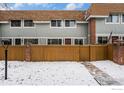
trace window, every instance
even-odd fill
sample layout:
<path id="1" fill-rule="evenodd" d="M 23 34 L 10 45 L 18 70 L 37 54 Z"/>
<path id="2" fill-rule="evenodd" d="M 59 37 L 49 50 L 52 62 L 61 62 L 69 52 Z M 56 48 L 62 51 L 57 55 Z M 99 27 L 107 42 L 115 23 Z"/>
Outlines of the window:
<path id="1" fill-rule="evenodd" d="M 107 43 L 108 39 L 107 37 L 98 37 L 98 44 L 106 44 Z"/>
<path id="2" fill-rule="evenodd" d="M 65 40 L 65 44 L 66 44 L 69 45 L 67 44 L 71 45 L 71 39 L 70 38 L 66 38 Z"/>
<path id="3" fill-rule="evenodd" d="M 8 40 L 4 42 L 4 45 L 12 45 L 12 39 L 6 39 Z"/>
<path id="4" fill-rule="evenodd" d="M 15 39 L 15 45 L 21 45 L 21 39 Z"/>
<path id="5" fill-rule="evenodd" d="M 24 39 L 24 44 L 38 44 L 38 39 Z"/>
<path id="6" fill-rule="evenodd" d="M 113 42 L 119 39 L 119 37 L 117 36 L 112 36 L 112 43 L 115 43 Z"/>
<path id="7" fill-rule="evenodd" d="M 24 20 L 24 27 L 34 27 L 34 25 L 33 20 Z"/>
<path id="8" fill-rule="evenodd" d="M 76 21 L 74 20 L 65 20 L 65 27 L 76 27 Z"/>
<path id="9" fill-rule="evenodd" d="M 83 45 L 83 39 L 75 39 L 75 45 Z"/>
<path id="10" fill-rule="evenodd" d="M 21 27 L 21 20 L 11 20 L 11 27 Z"/>
<path id="11" fill-rule="evenodd" d="M 110 14 L 108 18 L 106 19 L 106 23 L 119 23 L 119 14 Z"/>
<path id="12" fill-rule="evenodd" d="M 124 14 L 122 14 L 122 23 L 124 23 Z"/>
<path id="13" fill-rule="evenodd" d="M 106 19 L 106 22 L 112 22 L 112 15 L 108 15 L 110 16 Z"/>
<path id="14" fill-rule="evenodd" d="M 62 43 L 62 39 L 48 39 L 48 45 L 52 44 L 56 44 L 61 45 Z"/>
<path id="15" fill-rule="evenodd" d="M 51 20 L 51 27 L 62 27 L 62 21 L 60 20 Z"/>

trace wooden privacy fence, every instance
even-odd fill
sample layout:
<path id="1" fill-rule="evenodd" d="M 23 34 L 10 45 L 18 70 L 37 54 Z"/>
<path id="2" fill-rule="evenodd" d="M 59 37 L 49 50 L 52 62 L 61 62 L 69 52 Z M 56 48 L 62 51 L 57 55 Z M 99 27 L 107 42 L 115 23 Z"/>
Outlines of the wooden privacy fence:
<path id="1" fill-rule="evenodd" d="M 113 56 L 113 52 L 112 45 L 85 45 L 81 46 L 80 44 L 80 46 L 74 45 L 75 46 L 69 45 L 65 46 L 59 45 L 31 45 L 30 50 L 31 51 L 30 58 L 31 61 L 88 61 L 105 60 L 112 60 Z M 24 61 L 25 59 L 25 52 L 26 46 L 9 46 L 8 51 L 8 58 L 9 60 L 13 60 Z M 3 60 L 4 58 L 4 50 L 2 46 L 0 46 L 0 60 Z"/>

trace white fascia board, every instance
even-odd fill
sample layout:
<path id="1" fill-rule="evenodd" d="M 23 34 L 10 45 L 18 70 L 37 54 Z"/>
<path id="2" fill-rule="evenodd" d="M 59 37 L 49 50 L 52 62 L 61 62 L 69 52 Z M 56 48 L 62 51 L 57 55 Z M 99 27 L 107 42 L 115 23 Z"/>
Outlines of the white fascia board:
<path id="1" fill-rule="evenodd" d="M 35 23 L 50 23 L 50 21 L 32 21 Z"/>
<path id="2" fill-rule="evenodd" d="M 89 23 L 86 21 L 76 21 L 76 23 Z"/>
<path id="3" fill-rule="evenodd" d="M 0 21 L 0 23 L 9 23 L 9 21 Z"/>
<path id="4" fill-rule="evenodd" d="M 91 18 L 105 18 L 109 16 L 97 15 L 91 15 L 85 20 L 87 21 Z"/>

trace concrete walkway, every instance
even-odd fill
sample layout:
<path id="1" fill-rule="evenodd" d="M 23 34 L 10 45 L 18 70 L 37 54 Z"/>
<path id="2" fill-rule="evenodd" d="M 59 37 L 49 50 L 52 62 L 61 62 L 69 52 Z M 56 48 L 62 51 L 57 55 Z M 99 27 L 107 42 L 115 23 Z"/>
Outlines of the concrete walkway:
<path id="1" fill-rule="evenodd" d="M 92 64 L 88 62 L 84 63 L 86 62 L 82 63 L 88 70 L 91 75 L 92 75 L 99 85 L 122 85 L 120 83 L 115 80 L 110 76 L 102 71 L 98 68 Z"/>

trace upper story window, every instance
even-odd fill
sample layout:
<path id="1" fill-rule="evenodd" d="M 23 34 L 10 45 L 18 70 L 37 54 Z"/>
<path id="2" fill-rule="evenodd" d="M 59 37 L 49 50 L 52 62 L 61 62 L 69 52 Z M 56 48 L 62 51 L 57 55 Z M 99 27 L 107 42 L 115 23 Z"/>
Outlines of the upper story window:
<path id="1" fill-rule="evenodd" d="M 24 27 L 34 27 L 34 25 L 33 20 L 24 20 Z"/>
<path id="2" fill-rule="evenodd" d="M 62 27 L 62 20 L 51 20 L 51 27 Z"/>
<path id="3" fill-rule="evenodd" d="M 76 27 L 76 21 L 74 20 L 65 20 L 65 27 Z"/>
<path id="4" fill-rule="evenodd" d="M 110 14 L 108 18 L 106 19 L 106 23 L 119 23 L 119 14 Z"/>
<path id="5" fill-rule="evenodd" d="M 11 27 L 21 27 L 21 20 L 11 20 Z"/>
<path id="6" fill-rule="evenodd" d="M 122 14 L 122 23 L 124 23 L 124 14 Z"/>

